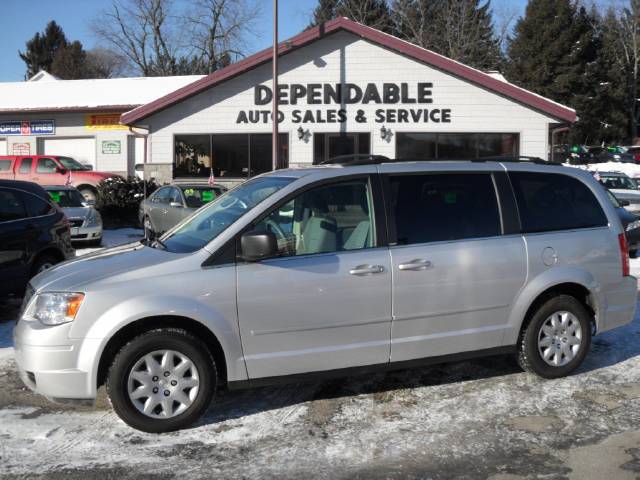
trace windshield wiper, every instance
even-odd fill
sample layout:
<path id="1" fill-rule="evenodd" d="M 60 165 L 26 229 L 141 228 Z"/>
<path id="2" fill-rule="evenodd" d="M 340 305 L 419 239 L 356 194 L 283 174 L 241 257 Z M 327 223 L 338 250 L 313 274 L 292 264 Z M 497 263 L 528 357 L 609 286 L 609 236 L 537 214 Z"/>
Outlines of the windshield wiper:
<path id="1" fill-rule="evenodd" d="M 151 247 L 155 248 L 154 245 L 158 245 L 163 248 L 161 249 L 163 250 L 167 250 L 167 246 L 159 239 L 155 239 L 153 243 L 149 246 L 153 246 Z"/>

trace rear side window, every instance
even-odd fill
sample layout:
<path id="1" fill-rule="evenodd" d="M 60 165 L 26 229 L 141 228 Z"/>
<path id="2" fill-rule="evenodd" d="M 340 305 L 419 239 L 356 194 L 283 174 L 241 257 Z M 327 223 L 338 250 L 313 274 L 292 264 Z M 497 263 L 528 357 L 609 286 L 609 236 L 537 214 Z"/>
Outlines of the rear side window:
<path id="1" fill-rule="evenodd" d="M 20 194 L 16 191 L 4 189 L 0 189 L 0 222 L 19 220 L 27 217 L 26 210 Z"/>
<path id="2" fill-rule="evenodd" d="M 19 173 L 29 173 L 31 172 L 32 162 L 32 158 L 25 158 L 21 160 L 21 161 L 19 169 Z"/>
<path id="3" fill-rule="evenodd" d="M 523 172 L 510 172 L 509 176 L 511 180 L 516 198 L 523 232 L 527 233 L 606 226 L 608 221 L 597 199 L 588 187 L 580 181 L 567 175 Z"/>
<path id="4" fill-rule="evenodd" d="M 5 171 L 9 171 L 11 168 L 12 161 L 10 160 L 0 160 L 0 172 Z"/>
<path id="5" fill-rule="evenodd" d="M 497 236 L 501 234 L 500 215 L 493 181 L 490 174 L 480 173 L 464 173 L 458 174 L 449 173 L 445 174 L 413 175 L 390 176 L 391 198 L 391 207 L 395 215 L 395 225 L 398 245 L 402 245 Z"/>
<path id="6" fill-rule="evenodd" d="M 46 215 L 53 213 L 54 209 L 52 205 L 41 198 L 35 195 L 26 192 L 23 194 L 23 198 L 26 205 L 27 211 L 30 217 L 34 217 Z"/>

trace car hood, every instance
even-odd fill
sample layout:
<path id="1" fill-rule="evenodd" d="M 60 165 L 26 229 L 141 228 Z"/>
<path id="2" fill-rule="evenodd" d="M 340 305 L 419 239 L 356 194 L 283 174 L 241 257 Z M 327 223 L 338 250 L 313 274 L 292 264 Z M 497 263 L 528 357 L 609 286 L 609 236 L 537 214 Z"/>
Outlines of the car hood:
<path id="1" fill-rule="evenodd" d="M 179 262 L 186 254 L 177 254 L 145 246 L 137 242 L 116 247 L 102 250 L 63 263 L 34 277 L 30 282 L 35 291 L 75 291 L 89 289 L 91 285 L 130 280 L 135 280 L 154 275 L 146 269 L 161 269 L 163 265 L 169 262 L 178 262 L 183 264 L 182 270 L 185 262 Z"/>
<path id="2" fill-rule="evenodd" d="M 66 207 L 62 209 L 68 218 L 85 218 L 88 216 L 91 209 L 90 207 Z"/>

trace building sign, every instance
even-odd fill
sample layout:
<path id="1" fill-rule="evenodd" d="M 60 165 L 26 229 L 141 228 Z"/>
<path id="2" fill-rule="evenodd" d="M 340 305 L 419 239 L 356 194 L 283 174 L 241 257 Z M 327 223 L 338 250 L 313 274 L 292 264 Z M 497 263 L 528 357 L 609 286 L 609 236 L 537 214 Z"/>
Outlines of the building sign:
<path id="1" fill-rule="evenodd" d="M 31 121 L 12 121 L 0 122 L 0 135 L 15 136 L 42 135 L 55 135 L 55 120 L 33 120 Z"/>
<path id="2" fill-rule="evenodd" d="M 25 155 L 30 155 L 30 143 L 14 143 L 12 147 L 12 154 L 20 156 Z"/>
<path id="3" fill-rule="evenodd" d="M 377 108 L 372 115 L 363 109 L 357 109 L 353 114 L 353 120 L 357 123 L 366 123 L 372 120 L 377 123 L 451 123 L 451 108 L 425 108 L 421 106 L 433 103 L 433 84 L 429 82 L 418 82 L 414 85 L 407 83 L 384 83 L 380 85 L 373 83 L 362 85 L 352 83 L 324 84 L 319 83 L 301 84 L 279 84 L 277 95 L 279 105 L 335 105 L 337 108 L 323 109 L 292 109 L 291 114 L 291 123 L 345 123 L 348 118 L 347 105 L 400 105 L 400 108 Z M 262 110 L 240 110 L 236 124 L 269 123 L 271 119 L 271 109 Z M 267 85 L 257 85 L 254 90 L 254 105 L 259 106 L 268 106 L 273 100 L 273 91 Z M 279 111 L 279 122 L 285 121 L 285 112 Z"/>
<path id="4" fill-rule="evenodd" d="M 128 130 L 128 127 L 120 124 L 120 114 L 94 114 L 85 116 L 85 129 L 95 131 L 104 130 Z"/>
<path id="5" fill-rule="evenodd" d="M 101 142 L 102 150 L 102 154 L 121 154 L 121 141 L 117 140 L 106 140 Z"/>

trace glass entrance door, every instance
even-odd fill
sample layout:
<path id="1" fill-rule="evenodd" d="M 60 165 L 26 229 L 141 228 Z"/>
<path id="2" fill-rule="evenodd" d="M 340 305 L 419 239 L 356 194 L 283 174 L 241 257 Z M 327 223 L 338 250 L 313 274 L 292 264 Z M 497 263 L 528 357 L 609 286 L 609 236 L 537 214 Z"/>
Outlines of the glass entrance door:
<path id="1" fill-rule="evenodd" d="M 363 154 L 370 154 L 370 133 L 316 133 L 314 136 L 314 163 L 317 164 L 335 157 L 344 155 Z"/>

